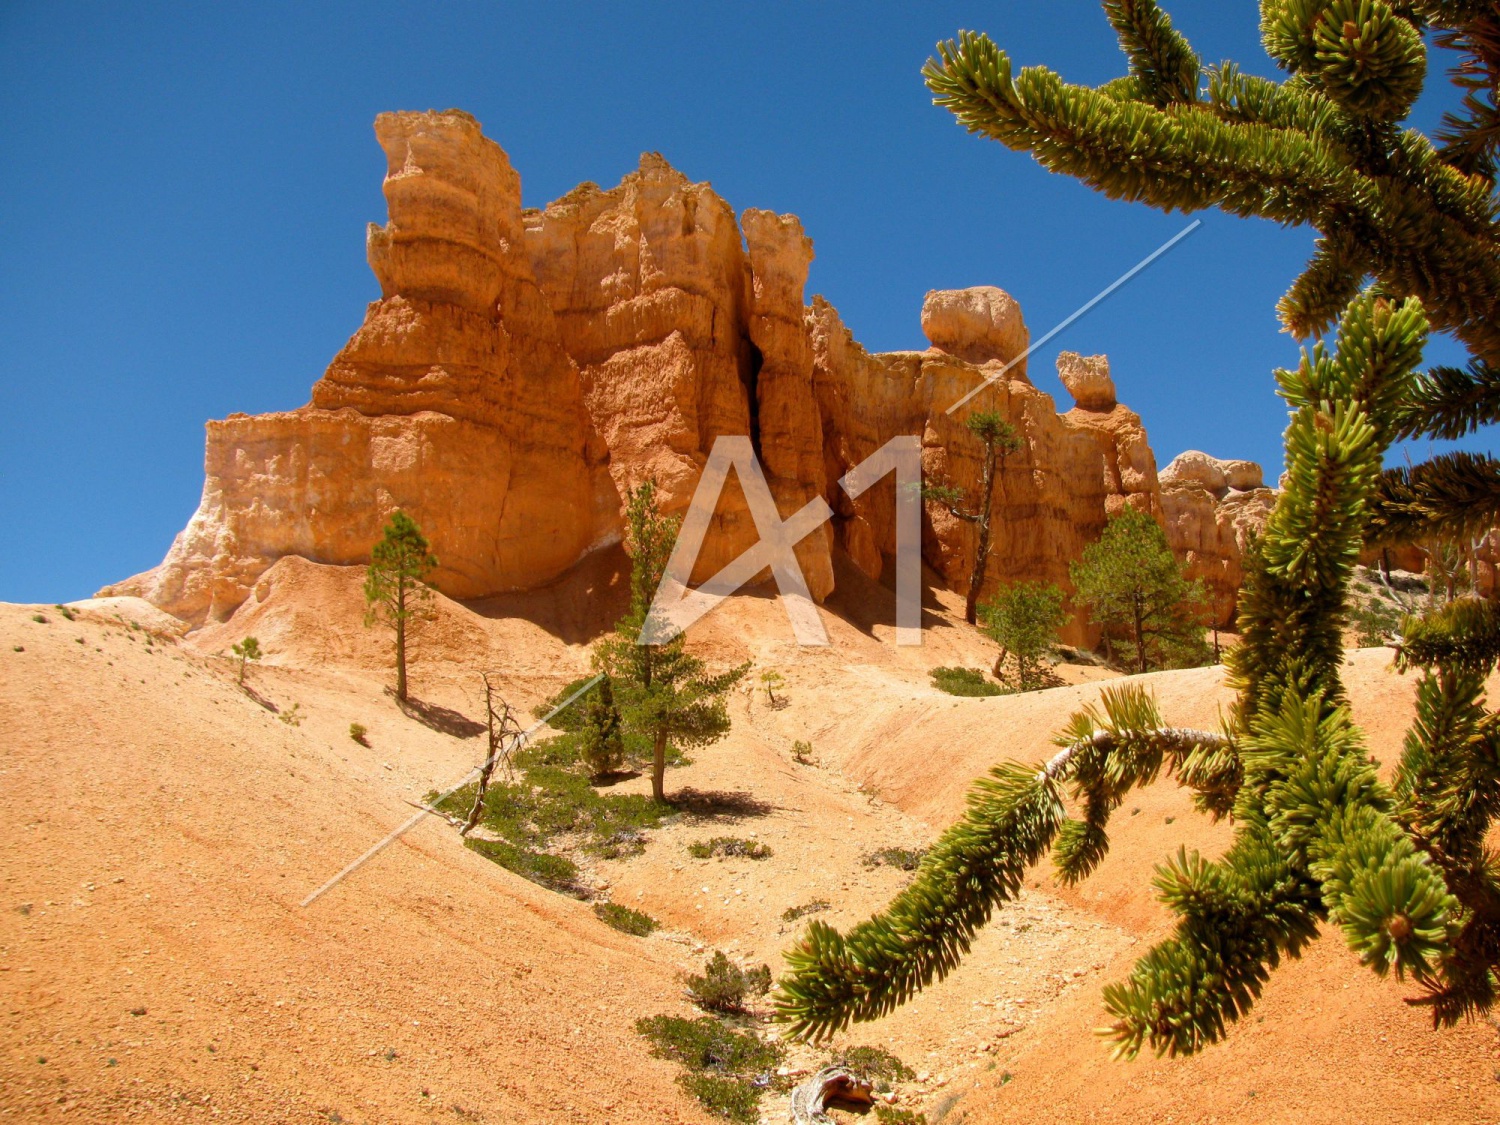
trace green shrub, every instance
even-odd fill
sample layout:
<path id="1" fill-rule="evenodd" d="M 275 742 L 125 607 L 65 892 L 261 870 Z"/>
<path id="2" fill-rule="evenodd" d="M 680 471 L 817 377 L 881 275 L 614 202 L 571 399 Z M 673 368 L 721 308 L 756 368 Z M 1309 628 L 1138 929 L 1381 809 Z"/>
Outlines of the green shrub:
<path id="1" fill-rule="evenodd" d="M 916 871 L 927 852 L 926 848 L 912 849 L 896 847 L 886 847 L 867 854 L 862 860 L 863 865 L 870 868 L 882 866 L 894 867 L 904 871 Z"/>
<path id="2" fill-rule="evenodd" d="M 593 910 L 597 917 L 611 927 L 628 934 L 643 937 L 648 935 L 658 928 L 658 922 L 649 915 L 618 904 L 606 902 L 595 904 Z"/>
<path id="3" fill-rule="evenodd" d="M 834 1054 L 827 1065 L 844 1067 L 879 1091 L 888 1091 L 894 1083 L 910 1081 L 915 1078 L 915 1072 L 894 1055 L 878 1047 L 857 1046 L 846 1048 Z"/>
<path id="4" fill-rule="evenodd" d="M 287 725 L 296 727 L 300 726 L 303 717 L 301 713 L 299 703 L 293 703 L 293 705 L 288 709 L 279 713 L 277 717 L 281 722 Z"/>
<path id="5" fill-rule="evenodd" d="M 781 916 L 782 920 L 788 922 L 794 921 L 809 914 L 818 913 L 830 909 L 828 901 L 819 899 L 811 901 L 805 904 L 788 908 Z"/>
<path id="6" fill-rule="evenodd" d="M 764 1042 L 752 1033 L 736 1031 L 715 1018 L 706 1016 L 692 1019 L 661 1015 L 641 1018 L 635 1023 L 636 1030 L 651 1043 L 653 1056 L 675 1061 L 693 1071 L 726 1075 L 759 1076 L 773 1071 L 782 1061 L 783 1051 L 778 1044 Z"/>
<path id="7" fill-rule="evenodd" d="M 1042 686 L 1044 673 L 1051 661 L 1051 652 L 1058 640 L 1058 632 L 1067 621 L 1062 590 L 1050 582 L 1017 582 L 999 590 L 991 601 L 982 604 L 977 608 L 986 634 L 998 642 L 1016 665 L 1016 686 L 1023 692 Z M 997 663 L 996 674 L 1002 671 Z"/>
<path id="8" fill-rule="evenodd" d="M 41 624 L 48 624 L 48 618 L 44 615 L 39 613 L 32 616 L 32 621 Z"/>
<path id="9" fill-rule="evenodd" d="M 76 612 L 69 607 L 62 604 L 57 604 L 54 608 L 69 622 L 76 620 Z"/>
<path id="10" fill-rule="evenodd" d="M 705 1010 L 723 1012 L 744 1012 L 747 996 L 760 996 L 768 992 L 771 985 L 770 969 L 765 964 L 745 971 L 733 962 L 721 951 L 717 951 L 706 964 L 704 975 L 690 975 L 685 979 L 689 995 L 694 1003 Z"/>
<path id="11" fill-rule="evenodd" d="M 1351 624 L 1355 627 L 1357 643 L 1361 647 L 1375 647 L 1384 645 L 1388 636 L 1397 632 L 1402 615 L 1395 607 L 1382 600 L 1371 600 L 1355 608 L 1351 615 Z"/>
<path id="12" fill-rule="evenodd" d="M 736 857 L 755 859 L 764 859 L 773 854 L 769 846 L 753 840 L 731 837 L 716 837 L 706 841 L 698 841 L 688 845 L 687 849 L 690 855 L 700 859 Z"/>
<path id="13" fill-rule="evenodd" d="M 466 846 L 488 859 L 541 886 L 577 898 L 585 898 L 587 892 L 577 883 L 578 867 L 565 857 L 525 849 L 504 841 L 494 841 L 470 837 L 465 840 Z"/>
<path id="14" fill-rule="evenodd" d="M 761 1090 L 745 1080 L 736 1078 L 722 1078 L 709 1074 L 689 1073 L 678 1075 L 677 1082 L 711 1113 L 731 1121 L 754 1125 L 759 1119 L 758 1109 Z"/>
<path id="15" fill-rule="evenodd" d="M 912 1110 L 897 1108 L 877 1103 L 875 1110 L 876 1121 L 883 1125 L 928 1125 L 928 1119 L 925 1114 Z"/>
<path id="16" fill-rule="evenodd" d="M 981 670 L 961 667 L 938 667 L 930 670 L 932 686 L 951 695 L 967 697 L 985 697 L 1007 694 L 1006 689 L 1000 685 L 990 682 Z"/>
<path id="17" fill-rule="evenodd" d="M 368 746 L 368 742 L 366 741 L 367 729 L 364 725 L 357 722 L 351 722 L 349 726 L 349 735 L 353 741 L 362 745 Z"/>
<path id="18" fill-rule="evenodd" d="M 799 764 L 813 764 L 812 751 L 812 744 L 808 741 L 798 740 L 793 743 L 793 758 Z"/>

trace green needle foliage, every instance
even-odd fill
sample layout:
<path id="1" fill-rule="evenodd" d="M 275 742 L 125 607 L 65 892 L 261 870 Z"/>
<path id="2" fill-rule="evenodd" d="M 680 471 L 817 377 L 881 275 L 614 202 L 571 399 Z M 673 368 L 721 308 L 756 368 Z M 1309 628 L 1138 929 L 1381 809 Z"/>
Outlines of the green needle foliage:
<path id="1" fill-rule="evenodd" d="M 439 565 L 418 525 L 401 510 L 396 510 L 386 526 L 382 538 L 372 549 L 364 589 L 367 606 L 365 627 L 380 623 L 388 625 L 394 632 L 396 673 L 395 697 L 404 703 L 408 697 L 406 660 L 409 625 L 426 613 L 432 592 L 426 583 L 427 575 Z"/>
<path id="2" fill-rule="evenodd" d="M 1380 296 L 1419 298 L 1433 329 L 1452 333 L 1474 357 L 1466 368 L 1436 368 L 1410 388 L 1398 422 L 1401 437 L 1458 438 L 1500 419 L 1500 220 L 1495 190 L 1500 139 L 1500 7 L 1471 0 L 1261 0 L 1263 45 L 1289 77 L 1279 82 L 1245 74 L 1234 62 L 1204 65 L 1154 0 L 1107 0 L 1103 5 L 1129 63 L 1129 74 L 1097 88 L 1068 84 L 1046 67 L 1015 69 L 1009 57 L 984 34 L 966 32 L 940 47 L 923 72 L 936 100 L 968 128 L 1114 197 L 1186 212 L 1209 208 L 1316 228 L 1320 234 L 1312 260 L 1278 305 L 1284 327 L 1302 339 L 1327 332 L 1368 282 Z M 1369 543 L 1411 542 L 1435 536 L 1465 537 L 1500 522 L 1500 458 L 1451 452 L 1408 470 L 1388 470 L 1365 521 Z M 1449 79 L 1464 92 L 1463 105 L 1432 138 L 1402 125 L 1429 72 L 1423 33 L 1453 61 Z"/>
<path id="3" fill-rule="evenodd" d="M 237 682 L 243 686 L 245 677 L 247 662 L 259 661 L 263 654 L 257 638 L 253 636 L 247 636 L 242 641 L 231 644 L 231 652 L 238 661 L 238 673 Z"/>
<path id="4" fill-rule="evenodd" d="M 1342 930 L 1346 943 L 1376 974 L 1410 975 L 1427 988 L 1436 1019 L 1450 1020 L 1490 1002 L 1495 936 L 1483 911 L 1497 901 L 1479 842 L 1500 804 L 1500 771 L 1490 742 L 1473 747 L 1471 777 L 1457 783 L 1438 761 L 1434 736 L 1418 732 L 1394 786 L 1382 784 L 1345 707 L 1338 674 L 1349 584 L 1380 479 L 1380 463 L 1421 356 L 1427 325 L 1418 301 L 1393 302 L 1365 295 L 1344 315 L 1336 349 L 1314 348 L 1296 370 L 1277 373 L 1292 415 L 1286 438 L 1289 482 L 1268 524 L 1244 591 L 1243 641 L 1228 660 L 1240 700 L 1221 733 L 1169 728 L 1140 687 L 1105 690 L 1101 708 L 1081 711 L 1055 740 L 1063 749 L 1044 764 L 1002 763 L 973 788 L 967 815 L 940 838 L 910 884 L 884 911 L 843 934 L 816 920 L 790 952 L 775 1004 L 794 1034 L 819 1038 L 888 1012 L 955 967 L 994 910 L 1015 897 L 1029 868 L 1050 851 L 1060 879 L 1072 883 L 1089 875 L 1108 852 L 1108 823 L 1131 789 L 1169 773 L 1193 791 L 1197 808 L 1214 817 L 1233 814 L 1234 844 L 1218 862 L 1184 851 L 1158 868 L 1154 888 L 1179 919 L 1173 934 L 1141 958 L 1129 978 L 1104 992 L 1116 1053 L 1191 1053 L 1219 1039 L 1251 1006 L 1282 959 L 1299 955 L 1326 921 Z M 1478 888 L 1467 896 L 1441 850 L 1452 839 L 1453 866 Z M 1471 702 L 1479 680 L 1472 676 L 1449 692 Z"/>
<path id="5" fill-rule="evenodd" d="M 1208 654 L 1202 638 L 1204 629 L 1200 619 L 1206 600 L 1201 582 L 1187 580 L 1168 544 L 1162 528 L 1151 516 L 1129 507 L 1109 521 L 1099 540 L 1085 549 L 1081 559 L 1069 568 L 1079 602 L 1088 608 L 1091 619 L 1102 628 L 1109 653 L 1140 673 L 1155 668 L 1205 663 Z"/>
<path id="6" fill-rule="evenodd" d="M 1058 631 L 1066 621 L 1063 593 L 1054 583 L 1040 582 L 1016 582 L 1001 589 L 992 600 L 981 605 L 980 612 L 984 632 L 1002 646 L 994 668 L 996 679 L 1003 678 L 1007 657 L 1013 657 L 1016 664 L 1017 689 L 1024 692 L 1042 686 L 1042 673 L 1049 663 L 1048 658 L 1058 641 Z"/>
<path id="7" fill-rule="evenodd" d="M 627 735 L 634 734 L 649 741 L 652 748 L 652 788 L 655 801 L 665 803 L 664 779 L 669 746 L 679 750 L 715 743 L 730 730 L 727 695 L 749 670 L 749 662 L 715 675 L 709 674 L 703 661 L 687 652 L 682 632 L 662 643 L 642 643 L 641 637 L 655 592 L 664 575 L 678 529 L 678 521 L 660 514 L 654 482 L 648 481 L 629 493 L 626 512 L 626 546 L 632 560 L 630 609 L 616 626 L 614 635 L 600 644 L 593 657 L 596 669 L 606 674 Z"/>
<path id="8" fill-rule="evenodd" d="M 936 100 L 968 128 L 1114 197 L 1183 212 L 1208 208 L 1319 229 L 1316 254 L 1278 306 L 1285 327 L 1300 338 L 1337 331 L 1336 346 L 1319 343 L 1276 379 L 1289 408 L 1286 486 L 1248 563 L 1239 609 L 1242 640 L 1226 662 L 1239 698 L 1219 734 L 1164 727 L 1150 699 L 1133 687 L 1106 692 L 1101 710 L 1081 712 L 1057 739 L 1063 749 L 1044 764 L 1002 763 L 972 790 L 968 814 L 941 837 L 907 888 L 882 912 L 843 934 L 815 920 L 791 951 L 775 1004 L 794 1033 L 818 1038 L 889 1011 L 954 968 L 994 909 L 1015 896 L 1027 869 L 1050 850 L 1065 882 L 1087 876 L 1108 850 L 1108 820 L 1129 789 L 1167 772 L 1192 789 L 1200 810 L 1235 818 L 1234 844 L 1217 862 L 1184 851 L 1158 868 L 1154 887 L 1178 918 L 1175 930 L 1105 994 L 1116 1052 L 1191 1053 L 1217 1040 L 1253 1006 L 1270 974 L 1329 924 L 1372 972 L 1414 978 L 1437 1025 L 1489 1010 L 1500 985 L 1500 865 L 1483 844 L 1500 814 L 1500 719 L 1482 703 L 1482 684 L 1500 656 L 1500 612 L 1467 598 L 1403 624 L 1397 664 L 1422 669 L 1415 720 L 1392 784 L 1381 782 L 1347 710 L 1340 675 L 1354 563 L 1365 544 L 1487 528 L 1500 516 L 1500 459 L 1451 453 L 1405 472 L 1382 472 L 1383 458 L 1396 437 L 1459 437 L 1500 417 L 1500 230 L 1495 187 L 1500 139 L 1500 8 L 1470 0 L 1262 0 L 1264 45 L 1289 77 L 1279 82 L 1246 75 L 1233 62 L 1205 67 L 1154 0 L 1104 0 L 1130 73 L 1097 89 L 1069 84 L 1044 67 L 1019 70 L 987 36 L 964 31 L 924 71 Z M 1459 59 L 1451 77 L 1466 96 L 1433 140 L 1401 125 L 1427 76 L 1425 34 Z M 1452 333 L 1473 355 L 1470 367 L 1417 374 L 1429 329 Z"/>
<path id="9" fill-rule="evenodd" d="M 923 487 L 923 498 L 941 504 L 956 518 L 975 525 L 976 543 L 966 597 L 965 620 L 972 625 L 977 623 L 978 603 L 991 548 L 994 486 L 998 472 L 1003 473 L 1005 459 L 1024 448 L 1024 442 L 1014 427 L 999 412 L 977 411 L 964 420 L 965 429 L 980 442 L 982 447 L 981 476 L 977 499 L 971 504 L 963 489 L 941 482 Z"/>

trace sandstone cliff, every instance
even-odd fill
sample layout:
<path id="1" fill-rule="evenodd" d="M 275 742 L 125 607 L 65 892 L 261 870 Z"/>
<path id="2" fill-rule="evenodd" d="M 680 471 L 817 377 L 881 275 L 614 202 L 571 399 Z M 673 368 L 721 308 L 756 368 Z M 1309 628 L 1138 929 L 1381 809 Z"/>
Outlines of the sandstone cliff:
<path id="1" fill-rule="evenodd" d="M 366 250 L 382 294 L 299 410 L 208 423 L 203 502 L 160 566 L 106 591 L 140 595 L 194 625 L 227 617 L 277 558 L 292 555 L 332 564 L 363 563 L 391 510 L 404 507 L 425 529 L 441 562 L 434 584 L 460 599 L 548 584 L 594 549 L 619 539 L 624 490 L 653 477 L 671 511 L 685 509 L 718 436 L 749 435 L 783 518 L 821 495 L 836 517 L 796 548 L 815 598 L 833 591 L 835 546 L 876 577 L 894 551 L 894 488 L 888 483 L 850 501 L 837 479 L 894 435 L 920 434 L 924 470 L 971 492 L 978 486 L 980 449 L 961 424 L 971 410 L 999 410 L 1025 438 L 1025 447 L 1005 460 L 995 482 L 995 541 L 984 588 L 1023 576 L 1067 583 L 1067 566 L 1121 506 L 1131 504 L 1185 529 L 1190 521 L 1167 514 L 1141 418 L 1117 402 L 1106 359 L 1063 354 L 1058 367 L 1078 406 L 1064 415 L 1026 376 L 1027 330 L 1017 302 L 996 287 L 930 292 L 921 312 L 928 350 L 872 355 L 857 343 L 826 300 L 803 301 L 813 246 L 795 217 L 751 209 L 738 218 L 707 183 L 693 183 L 654 153 L 609 191 L 587 183 L 541 210 L 521 210 L 519 179 L 505 154 L 466 113 L 381 114 L 375 132 L 387 158 L 388 223 L 370 228 Z M 929 504 L 923 527 L 923 557 L 951 587 L 967 582 L 974 528 Z M 758 539 L 737 481 L 731 476 L 694 576 L 707 577 Z M 1200 520 L 1173 540 L 1205 572 L 1230 574 L 1227 540 Z M 960 411 L 947 408 L 988 379 L 987 387 Z"/>

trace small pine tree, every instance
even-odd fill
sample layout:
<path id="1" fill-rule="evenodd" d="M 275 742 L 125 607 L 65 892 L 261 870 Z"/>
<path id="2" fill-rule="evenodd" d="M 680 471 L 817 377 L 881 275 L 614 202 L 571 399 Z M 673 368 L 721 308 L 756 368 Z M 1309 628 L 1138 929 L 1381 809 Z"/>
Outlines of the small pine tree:
<path id="1" fill-rule="evenodd" d="M 998 470 L 1003 470 L 1005 459 L 1022 448 L 1024 444 L 1014 427 L 997 412 L 974 412 L 965 421 L 965 428 L 982 443 L 984 449 L 977 506 L 969 506 L 963 490 L 944 482 L 923 487 L 923 498 L 939 503 L 958 519 L 974 524 L 976 529 L 975 554 L 966 596 L 965 619 L 970 625 L 977 624 L 977 608 L 991 546 L 993 499 L 993 487 Z"/>
<path id="2" fill-rule="evenodd" d="M 396 698 L 403 703 L 408 699 L 406 661 L 408 626 L 423 614 L 431 597 L 431 591 L 424 579 L 438 564 L 418 525 L 400 509 L 393 513 L 382 538 L 373 548 L 364 588 L 367 604 L 366 627 L 382 622 L 392 628 L 395 638 Z"/>
<path id="3" fill-rule="evenodd" d="M 778 702 L 774 693 L 775 689 L 782 686 L 784 682 L 783 677 L 774 670 L 765 670 L 759 678 L 767 693 L 769 704 L 774 708 Z"/>
<path id="4" fill-rule="evenodd" d="M 249 636 L 231 646 L 231 651 L 238 660 L 238 684 L 243 685 L 245 678 L 247 661 L 259 661 L 263 654 L 256 637 Z"/>
<path id="5" fill-rule="evenodd" d="M 610 680 L 606 675 L 586 699 L 577 733 L 580 755 L 593 777 L 599 778 L 618 771 L 624 764 L 626 755 L 621 716 L 615 701 Z"/>
<path id="6" fill-rule="evenodd" d="M 669 743 L 681 748 L 710 745 L 729 731 L 730 723 L 727 707 L 728 692 L 749 672 L 749 662 L 718 675 L 708 675 L 703 661 L 687 652 L 682 633 L 661 644 L 646 644 L 640 640 L 654 594 L 663 576 L 676 537 L 678 521 L 660 514 L 654 482 L 648 481 L 629 493 L 626 511 L 626 546 L 632 560 L 630 609 L 617 625 L 614 636 L 602 642 L 594 654 L 595 667 L 609 676 L 626 729 L 644 737 L 652 747 L 652 788 L 654 800 L 665 803 L 664 776 Z"/>
<path id="7" fill-rule="evenodd" d="M 1002 646 L 995 663 L 994 674 L 997 679 L 1005 680 L 1005 663 L 1008 656 L 1016 660 L 1017 689 L 1024 692 L 1040 686 L 1042 671 L 1054 646 L 1058 643 L 1058 632 L 1067 619 L 1062 590 L 1052 583 L 1037 581 L 1015 583 L 1000 590 L 992 600 L 980 605 L 980 615 L 985 633 Z"/>
<path id="8" fill-rule="evenodd" d="M 1163 530 L 1151 516 L 1131 508 L 1110 519 L 1100 539 L 1085 549 L 1081 560 L 1069 568 L 1079 601 L 1088 608 L 1092 620 L 1102 628 L 1111 647 L 1117 638 L 1123 638 L 1123 656 L 1142 674 L 1153 666 L 1164 667 L 1193 662 L 1203 647 L 1203 627 L 1199 618 L 1205 598 L 1201 583 L 1187 580 L 1169 547 Z"/>

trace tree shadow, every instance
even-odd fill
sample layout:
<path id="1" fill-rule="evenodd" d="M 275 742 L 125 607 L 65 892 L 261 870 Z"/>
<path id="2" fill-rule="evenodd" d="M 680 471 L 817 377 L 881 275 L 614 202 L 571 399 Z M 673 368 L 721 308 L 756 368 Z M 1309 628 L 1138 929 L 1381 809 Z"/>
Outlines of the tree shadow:
<path id="1" fill-rule="evenodd" d="M 688 787 L 671 794 L 667 800 L 689 819 L 696 822 L 767 817 L 776 810 L 774 805 L 746 791 L 704 790 Z"/>
<path id="2" fill-rule="evenodd" d="M 237 685 L 250 698 L 265 709 L 274 714 L 280 714 L 278 706 L 268 699 L 261 695 L 247 683 Z"/>
<path id="3" fill-rule="evenodd" d="M 397 706 L 409 717 L 436 731 L 461 739 L 473 738 L 486 732 L 486 726 L 469 718 L 458 711 L 409 696 L 405 702 L 397 700 Z"/>

